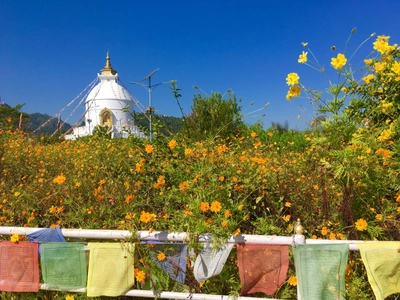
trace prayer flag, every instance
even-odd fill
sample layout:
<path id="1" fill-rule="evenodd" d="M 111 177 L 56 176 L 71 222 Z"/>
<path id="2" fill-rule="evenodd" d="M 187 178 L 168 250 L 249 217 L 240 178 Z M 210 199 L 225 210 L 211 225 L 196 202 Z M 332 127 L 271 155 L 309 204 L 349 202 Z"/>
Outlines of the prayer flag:
<path id="1" fill-rule="evenodd" d="M 6 241 L 2 241 L 0 244 L 0 291 L 13 292 L 39 292 L 39 275 L 38 252 L 38 244 L 36 243 L 24 242 L 14 243 Z"/>
<path id="2" fill-rule="evenodd" d="M 238 252 L 237 255 L 240 278 L 242 285 L 241 294 L 249 294 L 258 292 L 262 292 L 268 295 L 273 295 L 285 281 L 289 263 L 288 250 L 288 245 L 273 245 L 251 244 L 238 244 L 237 247 Z"/>
<path id="3" fill-rule="evenodd" d="M 203 248 L 198 255 L 195 262 L 194 269 L 194 275 L 196 279 L 199 283 L 203 282 L 212 277 L 220 274 L 227 259 L 234 245 L 233 243 L 226 244 L 225 246 L 220 249 L 212 249 L 212 245 L 211 242 L 208 242 L 203 245 Z"/>
<path id="4" fill-rule="evenodd" d="M 361 257 L 366 268 L 369 282 L 377 300 L 383 300 L 388 296 L 396 293 L 400 293 L 400 242 L 380 242 L 373 243 L 358 243 L 357 245 L 360 250 Z"/>
<path id="5" fill-rule="evenodd" d="M 87 271 L 87 266 L 85 256 L 84 243 L 43 243 L 41 246 L 41 255 L 40 260 L 41 264 L 42 276 L 44 282 L 49 288 L 56 289 L 66 290 L 82 288 L 86 287 Z"/>
<path id="6" fill-rule="evenodd" d="M 153 255 L 153 259 L 156 264 L 162 269 L 168 273 L 171 279 L 178 282 L 185 283 L 186 271 L 187 245 L 179 244 L 164 243 L 160 244 L 156 243 L 151 250 L 154 254 Z M 159 261 L 158 254 L 162 253 L 165 254 L 165 259 Z"/>
<path id="7" fill-rule="evenodd" d="M 348 244 L 300 244 L 293 248 L 296 273 L 301 299 L 314 300 L 331 300 L 345 299 L 345 273 L 347 264 L 349 249 Z"/>
<path id="8" fill-rule="evenodd" d="M 55 227 L 57 228 L 47 228 L 36 231 L 27 235 L 29 241 L 38 242 L 67 242 L 62 234 L 60 227 Z"/>
<path id="9" fill-rule="evenodd" d="M 134 283 L 134 260 L 133 258 L 134 244 L 126 243 L 89 243 L 88 246 L 90 250 L 87 291 L 87 295 L 90 297 L 102 296 L 100 295 L 115 297 L 126 293 Z"/>

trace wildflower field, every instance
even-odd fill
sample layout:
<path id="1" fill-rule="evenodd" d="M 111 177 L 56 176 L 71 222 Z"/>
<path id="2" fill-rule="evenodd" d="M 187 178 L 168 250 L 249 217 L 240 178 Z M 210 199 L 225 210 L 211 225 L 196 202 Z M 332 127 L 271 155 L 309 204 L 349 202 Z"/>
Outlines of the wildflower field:
<path id="1" fill-rule="evenodd" d="M 346 54 L 340 53 L 333 57 L 330 65 L 338 74 L 337 82 L 328 81 L 328 90 L 319 92 L 305 87 L 299 73 L 289 73 L 287 80 L 289 90 L 286 98 L 292 101 L 303 94 L 316 108 L 316 117 L 310 129 L 303 131 L 267 129 L 256 125 L 241 125 L 239 133 L 223 138 L 217 136 L 199 141 L 191 140 L 185 132 L 171 137 L 155 136 L 152 142 L 134 137 L 112 140 L 98 136 L 70 141 L 54 141 L 9 128 L 0 129 L 0 226 L 51 227 L 101 229 L 148 230 L 186 232 L 190 235 L 189 247 L 197 248 L 196 237 L 203 233 L 211 233 L 218 247 L 230 236 L 240 234 L 279 235 L 288 236 L 293 234 L 293 223 L 300 218 L 307 238 L 320 239 L 400 240 L 400 157 L 400 118 L 400 77 L 399 46 L 389 44 L 389 36 L 380 36 L 373 41 L 371 37 L 372 54 L 365 62 L 361 77 L 356 78 Z M 240 281 L 234 251 L 221 274 L 201 284 L 196 282 L 189 268 L 185 288 L 194 292 L 235 295 L 240 292 Z M 374 299 L 358 252 L 350 254 L 346 280 L 347 299 Z M 279 298 L 296 298 L 296 283 L 292 259 L 287 280 L 273 297 Z M 136 288 L 141 288 L 150 272 L 143 257 L 135 262 Z M 311 51 L 307 44 L 303 43 L 304 48 L 298 62 L 310 66 L 323 73 L 317 62 L 313 64 L 309 58 Z M 42 291 L 36 296 L 42 299 L 66 299 L 67 293 Z M 167 289 L 175 289 L 166 279 L 157 283 Z M 2 293 L 3 299 L 14 299 L 15 293 Z M 76 294 L 75 299 L 86 299 L 85 295 Z M 159 260 L 165 259 L 165 253 L 159 253 Z M 398 299 L 396 295 L 386 299 Z"/>

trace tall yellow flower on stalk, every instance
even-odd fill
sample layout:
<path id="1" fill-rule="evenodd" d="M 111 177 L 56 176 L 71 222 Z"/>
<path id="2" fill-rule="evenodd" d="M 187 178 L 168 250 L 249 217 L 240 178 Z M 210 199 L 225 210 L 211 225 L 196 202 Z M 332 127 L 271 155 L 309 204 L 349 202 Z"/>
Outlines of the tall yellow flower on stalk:
<path id="1" fill-rule="evenodd" d="M 298 62 L 302 64 L 306 63 L 308 59 L 307 60 L 307 56 L 308 52 L 306 52 L 302 51 L 302 55 L 301 53 L 298 60 Z"/>
<path id="2" fill-rule="evenodd" d="M 300 78 L 298 74 L 296 73 L 289 73 L 287 76 L 286 80 L 287 84 L 288 85 L 292 86 L 298 84 L 299 84 L 299 78 Z"/>
<path id="3" fill-rule="evenodd" d="M 331 65 L 336 69 L 340 69 L 344 67 L 346 65 L 347 61 L 347 60 L 344 54 L 339 53 L 336 58 L 332 58 L 331 61 Z"/>

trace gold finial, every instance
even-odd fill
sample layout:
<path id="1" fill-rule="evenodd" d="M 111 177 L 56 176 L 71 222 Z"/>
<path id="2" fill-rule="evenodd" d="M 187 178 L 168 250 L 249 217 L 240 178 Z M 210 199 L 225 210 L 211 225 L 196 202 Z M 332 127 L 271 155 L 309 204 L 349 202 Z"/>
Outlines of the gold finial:
<path id="1" fill-rule="evenodd" d="M 302 235 L 303 233 L 303 229 L 304 229 L 302 225 L 301 224 L 300 220 L 298 217 L 297 221 L 294 226 L 294 233 L 297 234 Z"/>
<path id="2" fill-rule="evenodd" d="M 106 60 L 106 64 L 104 68 L 104 69 L 101 70 L 101 74 L 104 75 L 114 75 L 118 72 L 116 70 L 112 69 L 112 65 L 111 67 L 109 52 L 107 52 Z"/>

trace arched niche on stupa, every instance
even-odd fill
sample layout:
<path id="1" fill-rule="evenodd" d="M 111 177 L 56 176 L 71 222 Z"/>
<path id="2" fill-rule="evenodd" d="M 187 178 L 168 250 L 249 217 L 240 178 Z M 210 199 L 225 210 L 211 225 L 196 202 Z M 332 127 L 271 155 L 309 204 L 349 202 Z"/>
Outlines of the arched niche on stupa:
<path id="1" fill-rule="evenodd" d="M 100 111 L 99 116 L 99 122 L 101 126 L 103 126 L 112 127 L 113 123 L 113 115 L 111 110 L 107 108 L 104 108 Z"/>

